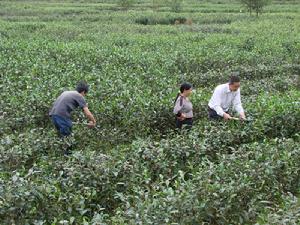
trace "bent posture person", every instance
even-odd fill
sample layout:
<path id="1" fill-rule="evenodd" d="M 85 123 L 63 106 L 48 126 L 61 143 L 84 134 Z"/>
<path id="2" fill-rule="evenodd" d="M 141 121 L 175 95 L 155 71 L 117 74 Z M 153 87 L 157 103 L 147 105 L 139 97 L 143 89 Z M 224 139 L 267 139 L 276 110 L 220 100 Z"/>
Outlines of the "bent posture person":
<path id="1" fill-rule="evenodd" d="M 176 128 L 181 129 L 183 125 L 187 125 L 187 128 L 191 128 L 193 124 L 193 106 L 189 99 L 187 98 L 191 95 L 192 91 L 192 85 L 188 83 L 183 83 L 180 88 L 180 93 L 178 93 L 177 97 L 175 100 L 175 104 L 173 112 L 176 116 Z"/>
<path id="2" fill-rule="evenodd" d="M 71 135 L 72 124 L 71 117 L 71 113 L 75 108 L 80 107 L 83 111 L 90 122 L 88 124 L 89 127 L 95 127 L 96 121 L 94 117 L 88 108 L 84 97 L 88 92 L 89 87 L 86 83 L 80 82 L 77 86 L 76 91 L 64 91 L 57 99 L 54 103 L 52 108 L 49 114 L 52 120 L 52 121 L 59 133 L 62 137 Z"/>
<path id="3" fill-rule="evenodd" d="M 231 107 L 238 113 L 241 120 L 245 120 L 245 115 L 244 110 L 241 103 L 240 88 L 240 78 L 237 76 L 232 76 L 230 79 L 229 83 L 222 84 L 216 87 L 208 105 L 208 110 L 209 118 L 212 119 L 224 118 L 226 120 L 232 119 L 233 118 L 228 112 Z"/>

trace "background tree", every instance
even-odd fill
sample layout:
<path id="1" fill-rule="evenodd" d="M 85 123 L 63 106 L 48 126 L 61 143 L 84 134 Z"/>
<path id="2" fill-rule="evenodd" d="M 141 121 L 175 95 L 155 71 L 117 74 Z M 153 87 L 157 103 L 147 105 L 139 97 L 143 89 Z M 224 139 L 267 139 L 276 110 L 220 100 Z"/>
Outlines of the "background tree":
<path id="1" fill-rule="evenodd" d="M 262 13 L 263 9 L 266 5 L 270 4 L 271 0 L 240 0 L 242 4 L 246 7 L 250 14 L 251 16 L 252 12 L 255 12 L 258 17 L 259 13 Z"/>

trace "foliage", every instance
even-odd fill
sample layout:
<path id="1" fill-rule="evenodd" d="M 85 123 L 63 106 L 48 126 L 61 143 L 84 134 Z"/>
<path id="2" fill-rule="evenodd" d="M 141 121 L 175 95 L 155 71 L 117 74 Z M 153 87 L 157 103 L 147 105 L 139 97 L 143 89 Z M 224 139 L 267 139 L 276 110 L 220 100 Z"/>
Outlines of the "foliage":
<path id="1" fill-rule="evenodd" d="M 159 24 L 164 25 L 173 25 L 177 23 L 179 24 L 183 24 L 186 23 L 187 19 L 184 17 L 171 17 L 161 18 L 150 16 L 152 17 L 142 17 L 135 20 L 135 21 L 137 24 L 150 25 L 155 25 Z"/>
<path id="2" fill-rule="evenodd" d="M 134 2 L 134 0 L 118 0 L 118 5 L 122 8 L 126 10 L 133 6 Z"/>
<path id="3" fill-rule="evenodd" d="M 262 13 L 263 9 L 266 5 L 270 4 L 270 0 L 240 0 L 242 4 L 246 7 L 250 14 L 250 16 L 253 11 L 255 12 L 258 17 L 259 13 Z"/>
<path id="4" fill-rule="evenodd" d="M 183 0 L 169 0 L 168 3 L 170 5 L 171 11 L 175 12 L 177 13 L 182 11 L 183 7 Z"/>
<path id="5" fill-rule="evenodd" d="M 226 0 L 213 2 L 185 1 L 184 13 L 171 12 L 168 5 L 163 5 L 153 14 L 152 1 L 137 1 L 133 10 L 125 12 L 116 7 L 116 1 L 66 1 L 62 3 L 58 1 L 1 1 L 0 16 L 0 224 L 233 224 L 284 224 L 288 220 L 296 224 L 299 220 L 299 197 L 300 182 L 299 167 L 300 135 L 299 86 L 300 18 L 295 3 L 269 5 L 259 20 L 240 13 L 240 5 Z M 64 142 L 58 138 L 48 116 L 48 111 L 56 97 L 64 90 L 73 89 L 78 80 L 86 80 L 91 88 L 86 99 L 98 122 L 97 129 L 90 129 L 80 124 L 74 125 L 72 141 L 73 145 L 72 154 L 68 156 L 63 155 Z M 242 101 L 249 121 L 212 122 L 207 119 L 207 103 L 215 86 L 226 81 L 232 71 L 239 71 L 242 80 L 241 85 Z M 191 100 L 194 106 L 195 124 L 191 132 L 178 134 L 174 132 L 174 119 L 172 109 L 179 85 L 184 81 L 190 81 L 195 88 Z M 86 122 L 80 111 L 74 113 L 73 120 L 80 123 Z M 189 26 L 172 24 L 188 24 L 188 20 L 193 21 Z"/>

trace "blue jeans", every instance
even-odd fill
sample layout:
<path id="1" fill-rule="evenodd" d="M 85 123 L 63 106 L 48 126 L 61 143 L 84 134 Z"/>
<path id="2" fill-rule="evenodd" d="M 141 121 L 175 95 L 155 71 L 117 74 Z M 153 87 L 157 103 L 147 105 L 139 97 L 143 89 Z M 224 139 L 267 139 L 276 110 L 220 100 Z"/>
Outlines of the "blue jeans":
<path id="1" fill-rule="evenodd" d="M 56 115 L 52 115 L 51 118 L 53 123 L 61 136 L 69 136 L 71 134 L 72 128 L 72 121 L 69 119 Z"/>

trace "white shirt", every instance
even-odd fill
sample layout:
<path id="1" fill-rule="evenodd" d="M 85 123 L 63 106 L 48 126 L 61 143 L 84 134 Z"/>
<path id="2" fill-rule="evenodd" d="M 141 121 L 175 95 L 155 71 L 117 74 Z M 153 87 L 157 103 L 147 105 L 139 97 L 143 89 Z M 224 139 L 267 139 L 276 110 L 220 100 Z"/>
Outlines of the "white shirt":
<path id="1" fill-rule="evenodd" d="M 230 91 L 229 87 L 229 83 L 225 83 L 227 84 L 222 84 L 217 86 L 215 89 L 213 94 L 209 102 L 208 106 L 216 111 L 218 115 L 223 117 L 224 113 L 228 111 L 230 107 L 231 107 L 240 114 L 240 113 L 244 112 L 244 110 L 241 103 L 240 89 L 234 92 L 235 91 Z"/>

